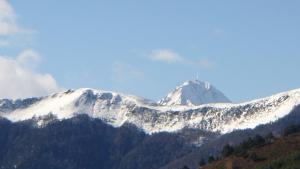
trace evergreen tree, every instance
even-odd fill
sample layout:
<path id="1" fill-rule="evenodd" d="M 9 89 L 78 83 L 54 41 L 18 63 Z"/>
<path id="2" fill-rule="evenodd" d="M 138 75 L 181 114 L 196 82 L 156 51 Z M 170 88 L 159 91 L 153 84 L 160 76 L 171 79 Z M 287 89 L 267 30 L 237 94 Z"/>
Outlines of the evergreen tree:
<path id="1" fill-rule="evenodd" d="M 272 132 L 271 132 L 267 134 L 265 138 L 265 139 L 267 143 L 270 143 L 274 142 L 275 138 Z"/>
<path id="2" fill-rule="evenodd" d="M 189 167 L 187 167 L 186 165 L 181 168 L 182 169 L 189 169 Z"/>
<path id="3" fill-rule="evenodd" d="M 228 144 L 226 144 L 223 148 L 222 153 L 221 151 L 222 157 L 227 157 L 233 154 L 234 150 L 234 148 Z"/>
<path id="4" fill-rule="evenodd" d="M 214 160 L 215 162 L 215 160 L 214 156 L 209 156 L 208 161 L 210 163 L 212 163 Z"/>
<path id="5" fill-rule="evenodd" d="M 199 163 L 198 163 L 200 167 L 205 165 L 206 163 L 204 159 L 202 158 Z"/>

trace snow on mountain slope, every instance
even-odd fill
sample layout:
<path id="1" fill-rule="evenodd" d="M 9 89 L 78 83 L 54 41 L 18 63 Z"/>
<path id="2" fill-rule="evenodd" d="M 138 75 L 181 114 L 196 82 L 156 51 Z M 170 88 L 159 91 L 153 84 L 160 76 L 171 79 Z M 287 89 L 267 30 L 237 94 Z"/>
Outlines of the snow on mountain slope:
<path id="1" fill-rule="evenodd" d="M 115 120 L 122 119 L 117 116 L 123 113 L 116 113 L 125 109 L 125 107 L 128 107 L 146 104 L 149 105 L 154 104 L 147 100 L 133 96 L 120 94 L 119 93 L 102 91 L 82 88 L 74 91 L 73 90 L 69 90 L 65 92 L 59 93 L 43 98 L 39 101 L 25 108 L 21 108 L 13 109 L 9 112 L 2 113 L 2 116 L 6 117 L 13 121 L 20 121 L 30 119 L 33 117 L 45 116 L 49 114 L 53 114 L 59 119 L 69 118 L 75 115 L 84 113 L 89 115 L 92 117 L 101 117 L 105 119 L 117 119 Z"/>
<path id="2" fill-rule="evenodd" d="M 184 128 L 193 128 L 216 132 L 227 133 L 237 129 L 253 128 L 261 124 L 266 124 L 277 120 L 287 115 L 292 111 L 294 107 L 300 104 L 300 89 L 278 94 L 270 97 L 239 104 L 226 103 L 208 104 L 197 106 L 163 106 L 147 100 L 133 96 L 112 92 L 102 91 L 90 89 L 79 89 L 77 90 L 71 90 L 46 97 L 37 99 L 22 106 L 12 106 L 4 109 L 0 103 L 0 116 L 4 117 L 12 121 L 21 121 L 34 118 L 46 116 L 50 114 L 54 115 L 59 119 L 64 119 L 73 117 L 79 114 L 86 114 L 94 118 L 99 118 L 111 125 L 118 127 L 126 123 L 131 123 L 142 129 L 148 133 L 160 132 L 165 131 L 170 132 L 174 132 Z M 43 124 L 42 120 L 37 124 Z"/>
<path id="3" fill-rule="evenodd" d="M 173 91 L 166 96 L 166 97 L 159 101 L 159 104 L 164 105 L 198 105 L 210 103 L 227 103 L 231 101 L 222 93 L 222 92 L 218 90 L 208 82 L 202 82 L 198 80 L 194 80 L 192 81 L 188 81 L 179 86 Z"/>
<path id="4" fill-rule="evenodd" d="M 0 113 L 8 112 L 14 109 L 26 108 L 27 107 L 33 104 L 41 99 L 42 98 L 29 98 L 25 99 L 12 100 L 6 99 L 0 99 Z"/>

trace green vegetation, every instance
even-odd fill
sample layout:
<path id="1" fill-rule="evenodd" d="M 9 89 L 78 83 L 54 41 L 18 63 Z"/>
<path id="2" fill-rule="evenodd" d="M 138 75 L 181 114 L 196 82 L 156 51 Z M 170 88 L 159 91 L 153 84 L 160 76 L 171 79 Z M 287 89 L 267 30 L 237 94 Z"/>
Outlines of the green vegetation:
<path id="1" fill-rule="evenodd" d="M 272 161 L 260 167 L 255 168 L 258 169 L 300 169 L 300 151 L 297 151 L 287 156 L 283 157 L 280 158 Z"/>
<path id="2" fill-rule="evenodd" d="M 292 125 L 288 127 L 284 130 L 284 131 L 283 135 L 286 136 L 287 136 L 294 133 L 300 132 L 300 125 Z"/>
<path id="3" fill-rule="evenodd" d="M 204 159 L 202 158 L 198 164 L 200 167 L 204 166 L 206 163 Z"/>
<path id="4" fill-rule="evenodd" d="M 227 157 L 233 154 L 234 152 L 234 148 L 228 144 L 226 144 L 223 148 L 222 153 L 221 151 L 222 157 Z"/>
<path id="5" fill-rule="evenodd" d="M 60 121 L 53 122 L 42 128 L 33 127 L 33 123 L 30 121 L 16 123 L 12 123 L 4 119 L 0 120 L 0 169 L 158 169 L 172 161 L 181 157 L 191 151 L 193 147 L 186 144 L 181 136 L 170 133 L 160 133 L 147 135 L 134 126 L 128 125 L 124 125 L 119 128 L 115 128 L 98 119 L 93 119 L 86 115 L 80 115 L 73 118 Z"/>
<path id="6" fill-rule="evenodd" d="M 270 139 L 263 138 L 262 136 L 258 135 L 257 135 L 252 138 L 249 138 L 245 141 L 238 145 L 234 147 L 229 145 L 230 144 L 226 144 L 221 152 L 222 157 L 224 158 L 228 157 L 232 155 L 239 157 L 248 158 L 252 159 L 254 161 L 258 161 L 263 159 L 259 158 L 256 154 L 253 153 L 251 154 L 250 155 L 248 151 L 252 148 L 255 148 L 263 146 L 271 143 Z M 269 134 L 269 136 L 270 138 L 272 134 Z"/>
<path id="7" fill-rule="evenodd" d="M 244 141 L 241 144 L 234 146 L 228 144 L 224 146 L 220 154 L 221 160 L 208 160 L 209 164 L 201 167 L 201 169 L 261 169 L 300 169 L 300 125 L 294 125 L 286 128 L 283 132 L 281 138 L 275 138 L 271 132 L 264 137 L 257 135 Z"/>
<path id="8" fill-rule="evenodd" d="M 209 156 L 208 161 L 208 163 L 211 163 L 215 161 L 215 158 L 213 156 Z"/>
<path id="9" fill-rule="evenodd" d="M 185 166 L 180 169 L 189 169 L 189 167 Z"/>

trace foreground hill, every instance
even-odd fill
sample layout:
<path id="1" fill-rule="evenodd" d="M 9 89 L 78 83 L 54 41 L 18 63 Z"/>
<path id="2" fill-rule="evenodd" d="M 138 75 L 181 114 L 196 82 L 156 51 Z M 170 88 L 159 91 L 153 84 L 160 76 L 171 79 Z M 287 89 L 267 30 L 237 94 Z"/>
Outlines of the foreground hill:
<path id="1" fill-rule="evenodd" d="M 286 129 L 286 135 L 280 138 L 274 138 L 271 136 L 264 138 L 256 137 L 256 144 L 254 139 L 248 140 L 239 145 L 235 147 L 226 146 L 223 150 L 223 156 L 225 156 L 222 160 L 216 161 L 212 163 L 202 167 L 201 169 L 300 169 L 300 126 L 293 126 Z"/>

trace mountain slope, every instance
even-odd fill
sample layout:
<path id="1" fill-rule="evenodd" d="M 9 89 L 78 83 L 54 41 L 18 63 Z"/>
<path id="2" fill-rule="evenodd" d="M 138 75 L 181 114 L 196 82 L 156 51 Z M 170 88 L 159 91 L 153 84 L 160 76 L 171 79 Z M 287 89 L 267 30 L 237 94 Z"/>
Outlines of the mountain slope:
<path id="1" fill-rule="evenodd" d="M 79 114 L 86 114 L 94 118 L 98 118 L 115 127 L 119 127 L 126 123 L 132 124 L 143 130 L 147 133 L 164 132 L 175 132 L 185 128 L 196 129 L 212 132 L 228 133 L 235 130 L 240 129 L 254 128 L 259 125 L 273 122 L 288 115 L 300 102 L 300 89 L 282 93 L 269 97 L 239 104 L 226 103 L 220 104 L 208 104 L 197 106 L 163 106 L 147 100 L 133 96 L 112 92 L 102 91 L 90 89 L 80 89 L 73 91 L 71 90 L 42 98 L 38 98 L 26 105 L 9 107 L 2 104 L 0 99 L 0 116 L 15 122 L 35 118 L 39 125 L 44 125 L 48 119 L 42 118 L 50 114 L 59 119 L 65 119 L 73 117 Z M 16 101 L 8 101 L 12 103 Z"/>
<path id="2" fill-rule="evenodd" d="M 276 136 L 280 136 L 285 133 L 285 129 L 292 125 L 300 125 L 300 105 L 299 107 L 294 108 L 292 112 L 288 115 L 284 117 L 273 123 L 261 125 L 255 128 L 256 129 L 239 130 L 213 138 L 201 145 L 198 150 L 186 155 L 180 159 L 178 159 L 163 167 L 162 169 L 171 169 L 178 168 L 178 166 L 182 166 L 186 165 L 191 169 L 197 169 L 199 165 L 198 164 L 201 159 L 207 160 L 209 156 L 213 155 L 214 156 L 218 156 L 223 148 L 226 144 L 235 145 L 241 144 L 242 142 L 246 140 L 250 137 L 254 137 L 257 135 L 266 136 L 272 133 Z"/>
<path id="3" fill-rule="evenodd" d="M 232 148 L 232 155 L 202 167 L 202 169 L 210 169 L 221 168 L 232 169 L 236 168 L 243 169 L 276 169 L 295 168 L 295 169 L 300 167 L 300 129 L 298 125 L 298 132 L 288 135 L 278 139 L 270 138 L 271 137 L 264 138 L 260 138 L 258 143 L 261 142 L 260 144 L 256 145 L 253 143 L 255 139 L 250 139 L 246 141 L 240 145 Z M 240 149 L 244 150 L 243 154 L 240 154 Z M 251 148 L 247 148 L 248 145 Z M 228 151 L 231 148 L 227 148 Z"/>
<path id="4" fill-rule="evenodd" d="M 115 128 L 98 119 L 89 118 L 87 115 L 81 115 L 65 120 L 52 122 L 42 128 L 32 127 L 32 121 L 12 123 L 6 120 L 0 119 L 0 168 L 7 169 L 101 169 L 149 169 L 158 168 L 186 154 L 192 150 L 191 145 L 186 144 L 183 138 L 177 134 L 163 133 L 148 135 L 131 125 L 125 125 L 119 128 Z"/>
<path id="5" fill-rule="evenodd" d="M 210 103 L 227 103 L 231 101 L 224 95 L 224 94 L 209 83 L 207 82 L 202 82 L 198 80 L 192 80 L 190 81 L 184 82 L 183 84 L 179 86 L 173 91 L 166 96 L 166 97 L 159 101 L 159 104 L 164 105 L 172 106 L 173 105 L 186 105 L 193 106 Z"/>
<path id="6" fill-rule="evenodd" d="M 225 143 L 237 144 L 244 139 L 252 135 L 273 132 L 279 132 L 288 124 L 300 124 L 300 89 L 280 93 L 269 97 L 238 104 L 228 103 L 215 103 L 196 106 L 168 105 L 161 105 L 146 99 L 120 93 L 90 89 L 70 90 L 45 97 L 19 100 L 0 100 L 0 161 L 7 166 L 13 166 L 21 161 L 24 168 L 38 168 L 44 164 L 49 164 L 50 168 L 58 168 L 62 165 L 66 168 L 92 168 L 97 166 L 101 168 L 119 169 L 150 168 L 173 169 L 187 164 L 191 169 L 196 169 L 198 160 L 204 157 L 217 154 Z M 80 160 L 80 156 L 92 156 L 93 159 L 84 158 Z M 50 145 L 44 146 L 44 143 L 49 141 Z M 25 153 L 22 157 L 16 155 L 20 153 Z M 1 117 L 11 121 L 2 121 Z M 127 130 L 128 125 L 134 130 Z M 90 164 L 88 160 L 94 160 Z"/>

